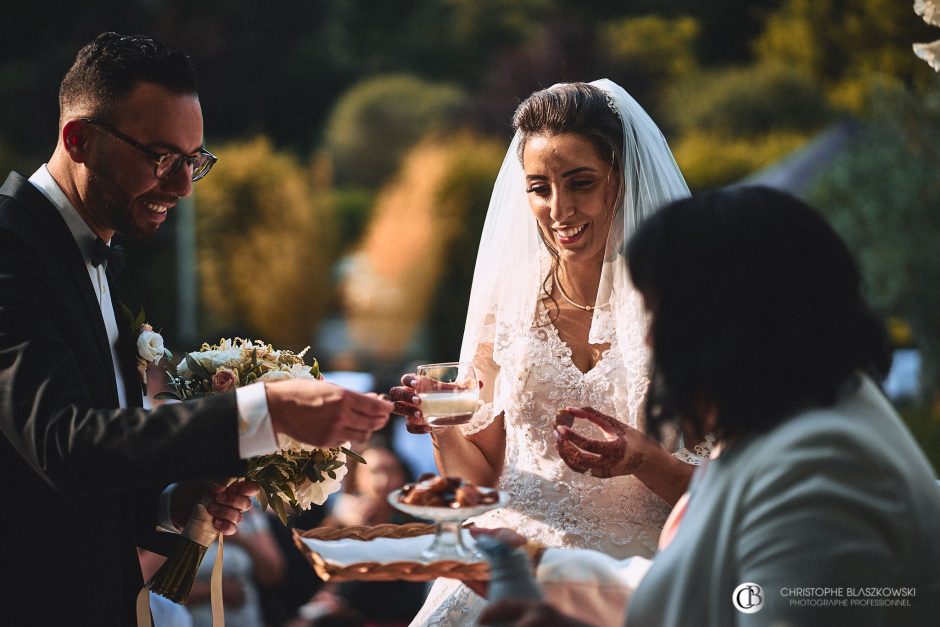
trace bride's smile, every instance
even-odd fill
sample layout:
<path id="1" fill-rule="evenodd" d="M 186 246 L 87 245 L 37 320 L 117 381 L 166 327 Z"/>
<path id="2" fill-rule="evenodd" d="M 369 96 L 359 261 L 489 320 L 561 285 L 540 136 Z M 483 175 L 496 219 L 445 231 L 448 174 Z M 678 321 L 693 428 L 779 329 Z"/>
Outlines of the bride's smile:
<path id="1" fill-rule="evenodd" d="M 558 252 L 563 262 L 570 261 L 582 262 L 591 259 L 599 259 L 603 256 L 610 228 L 617 190 L 617 177 L 610 175 L 612 166 L 599 157 L 598 150 L 591 141 L 581 135 L 571 134 L 535 135 L 526 142 L 523 154 L 526 191 L 529 205 L 541 229 Z"/>
<path id="2" fill-rule="evenodd" d="M 583 224 L 575 227 L 555 227 L 554 229 L 556 233 L 557 239 L 562 245 L 569 246 L 571 245 L 579 239 L 581 234 L 588 225 Z"/>

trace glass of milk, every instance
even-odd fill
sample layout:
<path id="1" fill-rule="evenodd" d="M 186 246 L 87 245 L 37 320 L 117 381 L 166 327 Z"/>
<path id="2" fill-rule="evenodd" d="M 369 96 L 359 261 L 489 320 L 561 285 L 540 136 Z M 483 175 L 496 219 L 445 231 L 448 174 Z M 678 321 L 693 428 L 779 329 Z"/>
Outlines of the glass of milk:
<path id="1" fill-rule="evenodd" d="M 418 365 L 415 372 L 417 379 L 414 389 L 421 402 L 421 410 L 429 427 L 444 427 L 468 423 L 479 405 L 479 383 L 472 362 L 448 362 L 422 365 Z"/>

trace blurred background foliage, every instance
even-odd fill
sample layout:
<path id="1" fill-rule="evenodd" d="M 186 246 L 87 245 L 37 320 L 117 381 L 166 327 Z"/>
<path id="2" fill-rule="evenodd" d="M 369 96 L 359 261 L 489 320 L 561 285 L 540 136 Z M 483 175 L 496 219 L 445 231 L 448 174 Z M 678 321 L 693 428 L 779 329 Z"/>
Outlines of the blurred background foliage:
<path id="1" fill-rule="evenodd" d="M 310 339 L 310 321 L 322 318 L 334 296 L 330 283 L 317 280 L 321 274 L 328 274 L 337 256 L 336 231 L 330 199 L 330 189 L 317 184 L 319 178 L 289 153 L 275 151 L 268 139 L 259 137 L 250 140 L 219 145 L 217 155 L 227 165 L 200 182 L 197 199 L 196 226 L 199 237 L 198 282 L 205 324 L 228 335 L 233 331 L 258 335 L 279 346 L 305 345 Z"/>
<path id="2" fill-rule="evenodd" d="M 326 123 L 325 150 L 332 156 L 336 181 L 340 185 L 373 188 L 394 174 L 404 153 L 430 132 L 452 128 L 459 119 L 460 111 L 466 101 L 466 97 L 462 90 L 453 85 L 431 83 L 414 76 L 404 75 L 382 76 L 368 79 L 352 87 L 339 99 Z"/>
<path id="3" fill-rule="evenodd" d="M 834 156 L 811 164 L 812 180 L 791 189 L 823 207 L 861 259 L 876 305 L 925 357 L 923 397 L 940 400 L 940 290 L 936 255 L 938 194 L 938 75 L 912 53 L 911 43 L 938 38 L 905 0 L 665 0 L 329 0 L 265 3 L 234 0 L 105 0 L 81 3 L 38 0 L 3 4 L 7 33 L 0 43 L 0 167 L 29 173 L 50 154 L 55 143 L 58 83 L 81 45 L 103 30 L 148 33 L 189 51 L 199 71 L 208 146 L 222 157 L 214 172 L 195 187 L 198 320 L 189 336 L 173 332 L 184 326 L 175 282 L 188 271 L 172 221 L 154 241 L 129 245 L 136 254 L 127 275 L 148 285 L 148 312 L 158 312 L 170 341 L 184 345 L 236 331 L 300 348 L 309 343 L 325 365 L 396 373 L 411 359 L 452 359 L 457 354 L 472 269 L 490 188 L 509 138 L 511 114 L 528 93 L 560 81 L 610 78 L 626 87 L 661 126 L 693 191 L 758 179 L 787 156 L 798 155 L 831 127 L 852 119 L 853 139 Z"/>
<path id="4" fill-rule="evenodd" d="M 827 214 L 836 228 L 850 243 L 862 268 L 872 303 L 882 311 L 892 313 L 907 322 L 911 333 L 907 341 L 913 341 L 922 356 L 922 379 L 935 393 L 940 376 L 940 258 L 937 252 L 940 241 L 940 83 L 919 95 L 899 83 L 882 86 L 871 94 L 871 116 L 854 149 L 840 156 L 815 184 L 810 193 L 811 200 Z M 940 415 L 940 405 L 935 405 L 934 412 Z"/>
<path id="5" fill-rule="evenodd" d="M 417 334 L 427 333 L 427 346 L 444 347 L 453 356 L 459 349 L 476 252 L 491 189 L 505 149 L 502 143 L 467 131 L 445 138 L 432 134 L 410 150 L 399 173 L 379 192 L 372 220 L 359 248 L 352 254 L 341 278 L 343 297 L 349 323 L 352 350 L 359 356 L 382 362 L 404 358 L 420 359 L 428 347 L 412 345 Z"/>

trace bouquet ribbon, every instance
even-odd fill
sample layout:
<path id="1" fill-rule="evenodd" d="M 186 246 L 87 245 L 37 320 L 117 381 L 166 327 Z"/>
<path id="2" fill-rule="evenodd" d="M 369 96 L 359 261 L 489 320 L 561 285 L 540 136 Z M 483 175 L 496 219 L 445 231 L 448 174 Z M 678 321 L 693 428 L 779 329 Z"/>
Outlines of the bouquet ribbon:
<path id="1" fill-rule="evenodd" d="M 194 508 L 193 513 L 182 533 L 182 537 L 207 548 L 217 539 L 218 547 L 210 578 L 210 601 L 213 627 L 224 627 L 224 609 L 222 591 L 223 549 L 223 535 L 212 526 L 212 518 L 203 504 L 199 503 Z M 146 584 L 138 594 L 136 605 L 138 627 L 153 627 L 149 602 L 150 596 L 150 589 Z"/>

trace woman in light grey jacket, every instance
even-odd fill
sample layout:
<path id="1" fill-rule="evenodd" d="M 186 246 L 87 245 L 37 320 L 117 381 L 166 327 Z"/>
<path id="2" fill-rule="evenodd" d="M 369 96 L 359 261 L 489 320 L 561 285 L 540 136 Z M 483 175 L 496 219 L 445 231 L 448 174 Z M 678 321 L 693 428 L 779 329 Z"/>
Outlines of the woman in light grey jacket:
<path id="1" fill-rule="evenodd" d="M 738 188 L 674 202 L 648 220 L 630 242 L 628 257 L 632 279 L 643 296 L 651 320 L 652 388 L 647 408 L 649 425 L 678 421 L 686 430 L 717 433 L 721 447 L 698 473 L 665 528 L 660 549 L 629 601 L 627 625 L 924 625 L 940 616 L 940 495 L 931 467 L 878 387 L 891 362 L 884 330 L 862 297 L 860 272 L 845 245 L 820 215 L 795 197 L 765 188 Z M 558 450 L 572 468 L 603 477 L 629 473 L 634 455 L 626 448 L 615 419 L 577 410 L 563 414 L 556 429 Z M 532 624 L 578 625 L 544 605 L 511 602 L 491 608 L 484 620 L 542 617 Z M 624 564 L 591 555 L 592 577 L 608 586 L 624 585 Z M 585 555 L 547 551 L 539 575 L 576 572 Z M 578 436 L 577 418 L 589 418 L 609 434 L 605 441 Z M 568 590 L 587 590 L 584 581 Z"/>

